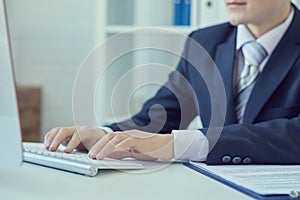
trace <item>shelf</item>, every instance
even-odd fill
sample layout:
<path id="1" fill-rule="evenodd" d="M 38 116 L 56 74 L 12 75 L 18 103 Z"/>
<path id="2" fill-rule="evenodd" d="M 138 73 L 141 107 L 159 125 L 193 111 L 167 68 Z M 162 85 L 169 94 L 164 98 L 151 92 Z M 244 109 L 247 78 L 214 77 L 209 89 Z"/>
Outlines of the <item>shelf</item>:
<path id="1" fill-rule="evenodd" d="M 176 32 L 185 33 L 183 34 L 188 34 L 192 31 L 197 29 L 200 27 L 184 26 L 142 26 L 124 25 L 109 25 L 106 30 L 107 34 L 117 34 L 126 32 L 134 30 L 141 28 L 154 28 L 152 33 L 151 34 L 155 33 L 160 34 L 165 33 L 162 31 L 160 31 L 160 29 L 164 29 Z M 156 28 L 158 29 L 155 29 Z"/>
<path id="2" fill-rule="evenodd" d="M 226 13 L 223 3 L 218 0 L 191 0 L 190 21 L 191 25 L 187 26 L 182 25 L 174 26 L 174 0 L 129 0 L 125 1 L 115 0 L 106 0 L 107 8 L 105 23 L 102 30 L 107 38 L 121 33 L 127 36 L 124 43 L 133 49 L 141 44 L 145 44 L 146 41 L 155 42 L 159 44 L 175 45 L 178 50 L 182 52 L 187 36 L 193 31 L 203 27 L 213 25 L 227 20 Z M 99 90 L 99 102 L 102 102 L 97 111 L 101 123 L 114 121 L 112 117 L 113 116 L 111 108 L 113 90 L 123 76 L 131 72 L 125 87 L 116 93 L 123 98 L 113 99 L 117 101 L 113 106 L 114 110 L 119 112 L 115 114 L 117 121 L 128 118 L 128 108 L 132 114 L 138 112 L 144 101 L 153 96 L 159 87 L 155 88 L 150 86 L 136 89 L 141 83 L 152 83 L 154 80 L 162 85 L 167 81 L 168 75 L 172 69 L 176 67 L 180 57 L 169 52 L 153 48 L 154 49 L 140 49 L 118 57 L 110 66 L 106 73 L 106 79 L 103 83 L 103 90 Z M 143 66 L 151 63 L 155 63 L 170 67 L 170 71 L 165 72 L 161 66 L 142 68 L 136 71 L 137 66 Z M 124 98 L 129 95 L 127 93 L 134 90 L 135 95 L 130 97 L 132 101 L 130 105 L 123 105 L 129 100 Z M 176 38 L 179 35 L 185 36 Z M 111 56 L 108 52 L 107 57 Z"/>

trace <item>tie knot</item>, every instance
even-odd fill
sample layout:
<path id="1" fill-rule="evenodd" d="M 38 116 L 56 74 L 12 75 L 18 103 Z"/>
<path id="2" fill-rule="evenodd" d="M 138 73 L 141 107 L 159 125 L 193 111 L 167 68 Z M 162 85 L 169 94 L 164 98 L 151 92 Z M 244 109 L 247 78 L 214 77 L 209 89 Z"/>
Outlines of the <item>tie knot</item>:
<path id="1" fill-rule="evenodd" d="M 246 62 L 247 62 L 251 65 L 258 67 L 268 54 L 264 47 L 262 45 L 255 41 L 252 41 L 245 43 L 242 48 L 242 51 Z"/>

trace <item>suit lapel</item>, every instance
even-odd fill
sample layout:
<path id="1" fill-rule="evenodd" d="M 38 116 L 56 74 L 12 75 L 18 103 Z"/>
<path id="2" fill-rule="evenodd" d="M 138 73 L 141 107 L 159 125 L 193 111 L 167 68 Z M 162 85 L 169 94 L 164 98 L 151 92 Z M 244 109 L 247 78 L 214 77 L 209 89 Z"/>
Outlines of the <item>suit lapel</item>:
<path id="1" fill-rule="evenodd" d="M 235 56 L 236 44 L 236 27 L 234 30 L 226 41 L 217 46 L 216 53 L 215 62 L 219 70 L 223 80 L 226 92 L 227 98 L 227 108 L 225 124 L 223 125 L 229 125 L 237 122 L 235 112 L 235 105 L 234 103 L 232 90 L 234 65 Z"/>
<path id="2" fill-rule="evenodd" d="M 261 73 L 258 78 L 255 86 L 249 98 L 247 106 L 244 115 L 244 123 L 253 123 L 255 119 L 265 104 L 277 88 L 287 75 L 289 71 L 292 67 L 296 59 L 300 56 L 299 39 L 297 38 L 300 34 L 297 27 L 300 21 L 299 11 L 296 11 L 296 16 L 289 29 L 277 46 L 274 51 L 264 69 Z"/>

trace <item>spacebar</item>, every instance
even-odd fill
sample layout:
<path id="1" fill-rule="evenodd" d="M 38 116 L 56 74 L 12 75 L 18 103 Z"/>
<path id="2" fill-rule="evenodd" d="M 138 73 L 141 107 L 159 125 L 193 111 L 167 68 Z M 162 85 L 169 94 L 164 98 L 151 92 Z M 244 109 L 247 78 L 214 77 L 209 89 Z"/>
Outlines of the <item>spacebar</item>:
<path id="1" fill-rule="evenodd" d="M 29 163 L 38 164 L 44 166 L 67 171 L 85 175 L 90 176 L 95 176 L 98 172 L 98 167 L 70 160 L 65 160 L 57 158 L 41 155 L 28 152 L 24 152 L 24 161 Z"/>

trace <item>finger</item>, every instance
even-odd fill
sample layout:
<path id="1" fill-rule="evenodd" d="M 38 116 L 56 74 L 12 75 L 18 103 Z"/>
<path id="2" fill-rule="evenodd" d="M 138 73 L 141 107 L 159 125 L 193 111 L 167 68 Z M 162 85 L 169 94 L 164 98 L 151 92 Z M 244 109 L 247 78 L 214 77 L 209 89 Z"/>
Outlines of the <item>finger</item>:
<path id="1" fill-rule="evenodd" d="M 49 148 L 50 151 L 56 151 L 59 146 L 63 141 L 69 137 L 71 137 L 74 133 L 77 130 L 73 127 L 69 128 L 61 128 L 56 135 L 51 143 L 51 144 Z"/>
<path id="2" fill-rule="evenodd" d="M 116 144 L 117 144 L 123 140 L 125 138 L 121 136 L 116 135 L 118 136 L 116 136 L 109 141 L 100 151 L 96 154 L 96 158 L 97 160 L 101 160 L 105 158 L 106 157 L 116 149 Z"/>
<path id="3" fill-rule="evenodd" d="M 157 160 L 157 158 L 153 157 L 150 155 L 148 155 L 152 153 L 150 152 L 139 152 L 134 149 L 134 146 L 136 146 L 136 144 L 139 141 L 134 138 L 127 138 L 127 139 L 123 141 L 116 145 L 116 148 L 121 149 L 129 148 L 131 153 L 131 157 L 132 157 L 138 160 L 149 161 Z"/>
<path id="4" fill-rule="evenodd" d="M 81 140 L 77 132 L 75 132 L 71 138 L 69 142 L 64 151 L 67 153 L 70 153 L 81 144 Z"/>
<path id="5" fill-rule="evenodd" d="M 94 145 L 93 145 L 88 154 L 91 158 L 95 159 L 98 152 L 116 135 L 117 134 L 113 133 L 109 133 L 111 134 L 108 134 L 104 136 Z"/>
<path id="6" fill-rule="evenodd" d="M 44 138 L 44 142 L 45 148 L 49 150 L 49 148 L 53 140 L 57 134 L 59 132 L 60 128 L 55 128 L 51 129 L 48 133 L 47 132 Z"/>
<path id="7" fill-rule="evenodd" d="M 71 139 L 71 137 L 67 137 L 62 143 L 63 146 L 67 146 Z"/>
<path id="8" fill-rule="evenodd" d="M 92 153 L 91 153 L 93 158 L 99 159 L 99 160 L 104 158 L 114 150 L 115 150 L 115 145 L 119 143 L 123 140 L 127 138 L 128 137 L 126 134 L 114 133 L 108 135 L 107 139 L 106 139 L 99 143 L 99 146 L 95 147 Z"/>
<path id="9" fill-rule="evenodd" d="M 131 152 L 130 150 L 118 151 L 120 150 L 116 150 L 114 151 L 108 155 L 106 156 L 109 158 L 116 159 L 120 160 L 125 158 L 129 158 L 133 157 Z"/>
<path id="10" fill-rule="evenodd" d="M 125 149 L 129 149 L 135 146 L 136 139 L 135 141 L 135 139 L 131 137 L 127 137 L 126 139 L 122 141 L 117 144 L 116 143 L 116 148 L 119 149 L 123 150 Z"/>
<path id="11" fill-rule="evenodd" d="M 122 159 L 126 157 L 132 157 L 131 151 L 130 148 L 129 148 L 132 142 L 130 141 L 134 140 L 132 138 L 128 138 L 129 136 L 125 134 L 120 135 L 120 134 L 112 138 L 110 142 L 105 145 L 99 152 L 96 156 L 97 161 L 98 160 L 101 160 L 107 157 L 115 156 L 117 160 L 118 159 Z M 118 153 L 113 153 L 115 152 L 120 152 Z M 122 152 L 124 153 L 119 153 Z"/>
<path id="12" fill-rule="evenodd" d="M 44 142 L 45 146 L 49 145 L 49 144 L 52 139 L 52 137 L 53 139 L 59 130 L 59 128 L 54 128 L 52 129 L 45 134 L 44 138 Z"/>

